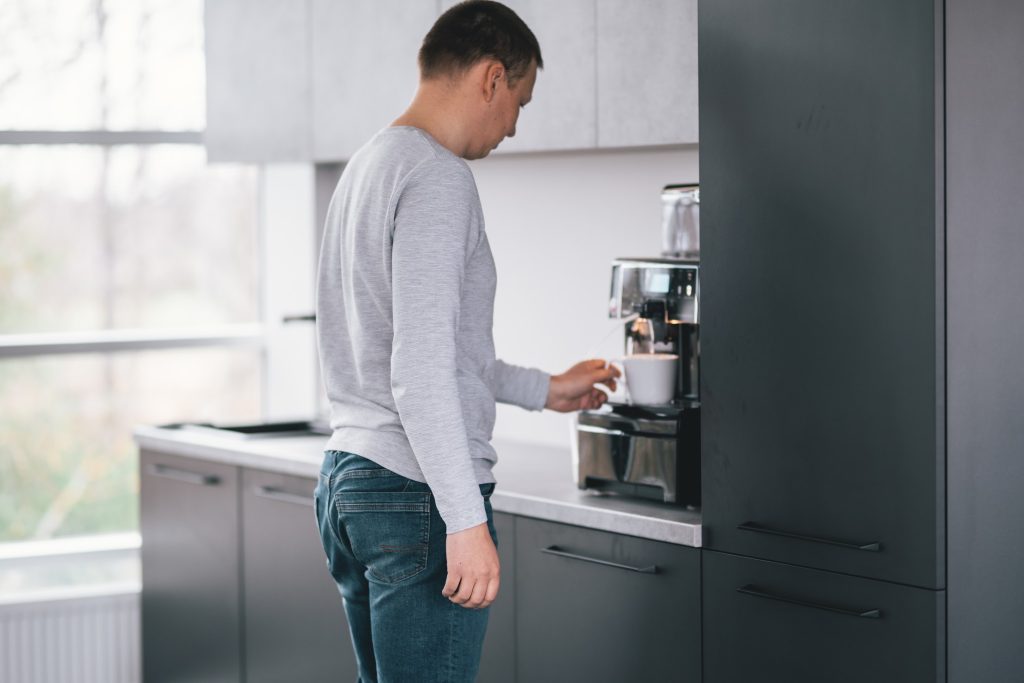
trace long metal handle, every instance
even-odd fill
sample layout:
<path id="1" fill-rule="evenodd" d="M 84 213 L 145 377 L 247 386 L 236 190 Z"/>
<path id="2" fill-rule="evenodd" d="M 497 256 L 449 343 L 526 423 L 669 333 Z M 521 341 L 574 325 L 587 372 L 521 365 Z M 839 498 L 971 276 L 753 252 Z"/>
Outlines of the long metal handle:
<path id="1" fill-rule="evenodd" d="M 578 431 L 605 435 L 627 437 L 642 437 L 658 439 L 675 439 L 677 435 L 670 433 L 657 433 L 644 430 L 628 428 L 629 431 L 618 429 L 605 428 L 591 425 L 577 424 Z"/>
<path id="2" fill-rule="evenodd" d="M 219 476 L 199 473 L 183 469 L 160 464 L 154 464 L 149 469 L 150 473 L 156 476 L 200 485 L 211 486 L 219 485 L 221 480 Z"/>
<path id="3" fill-rule="evenodd" d="M 868 609 L 864 610 L 843 608 L 837 606 L 813 602 L 761 590 L 757 586 L 747 584 L 735 590 L 740 593 L 752 596 L 836 613 L 854 617 L 876 619 L 881 618 L 881 611 L 877 609 Z"/>
<path id="4" fill-rule="evenodd" d="M 740 530 L 780 536 L 816 543 L 832 545 L 856 550 L 872 552 L 879 552 L 882 546 L 879 541 L 863 543 L 811 536 L 770 528 L 753 522 L 745 522 L 736 527 Z"/>
<path id="5" fill-rule="evenodd" d="M 657 574 L 659 570 L 657 566 L 653 565 L 646 567 L 637 567 L 613 562 L 601 559 L 581 555 L 564 551 L 558 545 L 553 545 L 541 550 L 542 553 L 553 555 L 569 559 L 577 560 L 625 570 L 639 573 L 652 574 Z"/>
<path id="6" fill-rule="evenodd" d="M 278 488 L 269 486 L 259 486 L 255 488 L 255 495 L 280 502 L 302 505 L 310 507 L 314 507 L 314 502 L 311 496 L 305 496 L 288 492 Z"/>

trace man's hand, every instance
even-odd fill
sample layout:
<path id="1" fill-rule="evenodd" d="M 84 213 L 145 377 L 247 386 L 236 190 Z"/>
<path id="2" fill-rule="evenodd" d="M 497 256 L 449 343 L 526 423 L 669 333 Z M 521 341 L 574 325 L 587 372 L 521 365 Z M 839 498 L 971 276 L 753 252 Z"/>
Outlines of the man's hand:
<path id="1" fill-rule="evenodd" d="M 500 579 L 500 565 L 496 548 L 491 538 L 487 523 L 479 525 L 448 535 L 446 541 L 447 566 L 448 574 L 442 593 L 453 602 L 467 608 L 481 608 L 489 606 L 498 594 Z"/>
<path id="2" fill-rule="evenodd" d="M 607 395 L 593 385 L 602 384 L 614 391 L 616 387 L 615 378 L 620 376 L 620 370 L 600 359 L 593 359 L 577 363 L 564 373 L 551 376 L 548 395 L 545 407 L 560 412 L 570 412 L 578 410 L 587 410 L 599 408 L 607 399 Z"/>

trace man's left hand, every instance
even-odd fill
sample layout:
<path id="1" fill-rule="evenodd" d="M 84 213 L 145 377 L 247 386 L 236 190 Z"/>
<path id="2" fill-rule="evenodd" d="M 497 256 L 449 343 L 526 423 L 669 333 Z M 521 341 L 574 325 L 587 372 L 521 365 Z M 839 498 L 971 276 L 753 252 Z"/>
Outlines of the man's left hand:
<path id="1" fill-rule="evenodd" d="M 620 376 L 619 370 L 602 359 L 592 359 L 578 363 L 562 374 L 551 376 L 548 394 L 545 408 L 561 412 L 570 412 L 578 410 L 587 410 L 599 408 L 607 399 L 606 393 L 594 385 L 603 384 L 613 392 L 616 387 L 615 378 Z"/>

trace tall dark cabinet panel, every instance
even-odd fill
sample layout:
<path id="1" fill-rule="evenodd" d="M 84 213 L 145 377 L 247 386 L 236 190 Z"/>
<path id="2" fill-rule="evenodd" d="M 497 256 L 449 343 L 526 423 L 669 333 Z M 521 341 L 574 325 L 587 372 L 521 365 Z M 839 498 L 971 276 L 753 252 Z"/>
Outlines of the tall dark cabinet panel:
<path id="1" fill-rule="evenodd" d="M 948 235 L 949 623 L 949 681 L 1016 681 L 1024 677 L 1024 648 L 1019 647 L 1024 628 L 1024 486 L 1024 205 L 1024 4 L 1016 0 L 947 0 L 947 179 Z"/>
<path id="2" fill-rule="evenodd" d="M 702 211 L 702 348 L 703 520 L 707 548 L 933 589 L 945 587 L 944 284 L 941 97 L 942 17 L 933 0 L 826 2 L 818 0 L 717 0 L 700 4 L 700 104 Z"/>

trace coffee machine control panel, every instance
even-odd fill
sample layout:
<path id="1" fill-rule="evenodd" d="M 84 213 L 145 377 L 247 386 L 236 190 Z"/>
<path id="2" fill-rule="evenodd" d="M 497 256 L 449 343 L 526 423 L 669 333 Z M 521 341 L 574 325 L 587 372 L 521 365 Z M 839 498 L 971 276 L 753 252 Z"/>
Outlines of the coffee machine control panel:
<path id="1" fill-rule="evenodd" d="M 699 325 L 699 265 L 696 261 L 680 259 L 624 258 L 613 261 L 609 310 L 609 318 L 625 318 L 643 314 L 646 305 L 653 301 L 665 302 L 665 323 Z"/>

